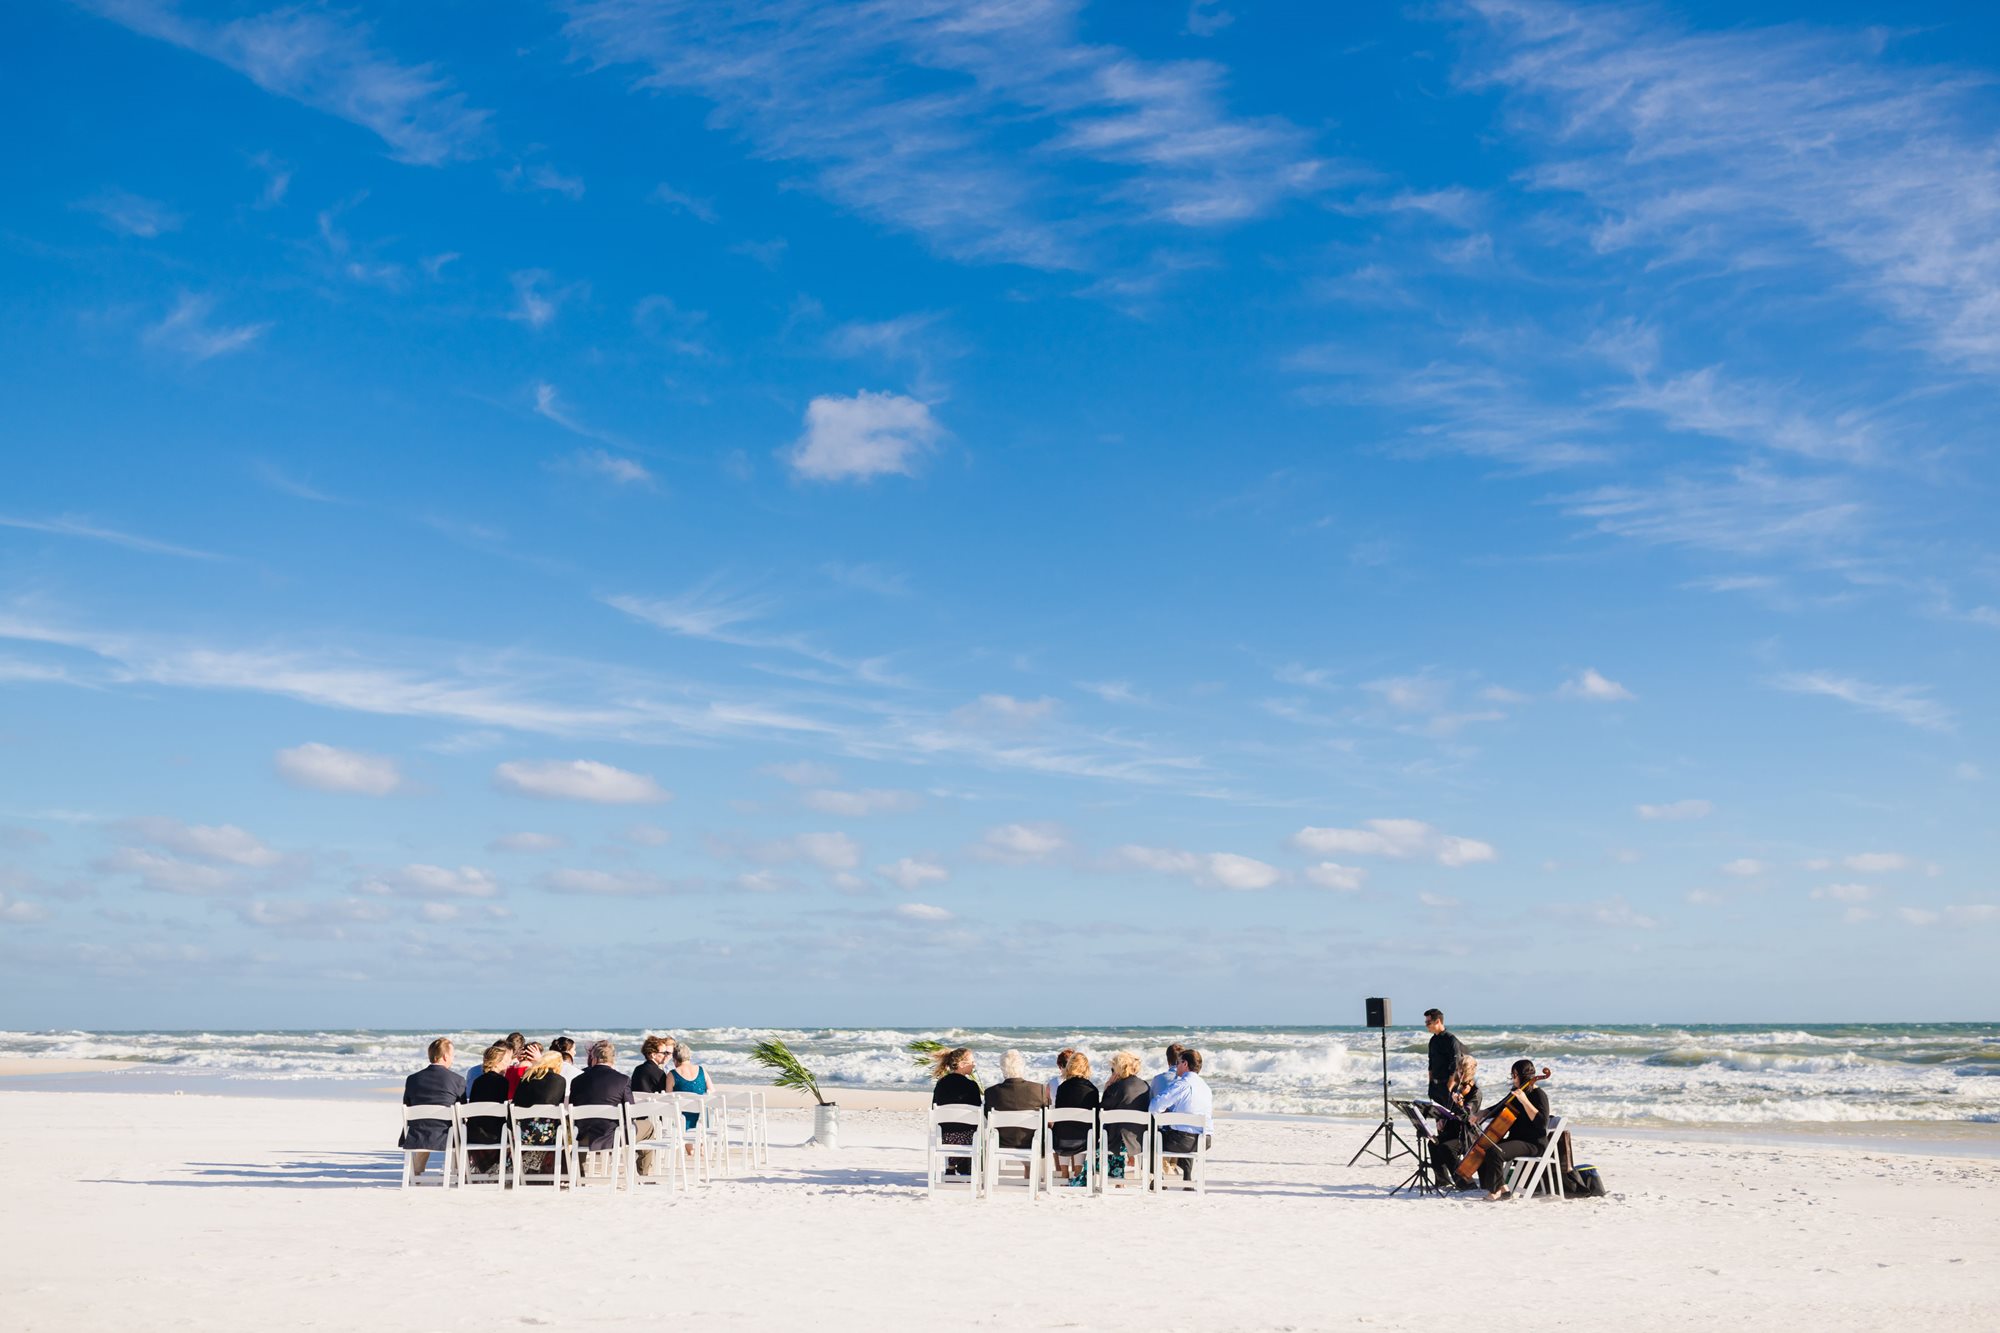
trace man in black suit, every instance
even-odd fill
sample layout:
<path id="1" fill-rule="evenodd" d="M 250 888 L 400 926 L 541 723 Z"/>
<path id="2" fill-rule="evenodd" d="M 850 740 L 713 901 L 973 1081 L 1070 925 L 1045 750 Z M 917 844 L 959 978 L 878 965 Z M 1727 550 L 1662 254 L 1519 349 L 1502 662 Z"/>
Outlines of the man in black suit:
<path id="1" fill-rule="evenodd" d="M 1466 1050 L 1460 1039 L 1446 1029 L 1442 1011 L 1435 1008 L 1425 1010 L 1425 1028 L 1431 1034 L 1428 1051 L 1428 1098 L 1434 1103 L 1449 1105 L 1449 1084 Z"/>
<path id="2" fill-rule="evenodd" d="M 633 1100 L 631 1078 L 615 1067 L 616 1054 L 613 1042 L 601 1038 L 589 1047 L 587 1068 L 572 1081 L 569 1087 L 570 1106 L 575 1107 L 631 1104 Z M 594 1153 L 607 1152 L 615 1148 L 620 1121 L 600 1118 L 575 1120 L 574 1128 L 578 1149 Z M 604 1159 L 598 1158 L 590 1165 L 601 1169 Z"/>
<path id="3" fill-rule="evenodd" d="M 441 1037 L 431 1041 L 428 1050 L 429 1065 L 406 1078 L 403 1102 L 405 1106 L 440 1106 L 462 1102 L 465 1091 L 465 1079 L 452 1069 L 453 1045 L 449 1038 Z M 406 1123 L 398 1145 L 405 1150 L 417 1150 L 415 1174 L 420 1176 L 427 1167 L 430 1151 L 445 1152 L 450 1144 L 451 1124 L 447 1121 L 430 1120 Z"/>

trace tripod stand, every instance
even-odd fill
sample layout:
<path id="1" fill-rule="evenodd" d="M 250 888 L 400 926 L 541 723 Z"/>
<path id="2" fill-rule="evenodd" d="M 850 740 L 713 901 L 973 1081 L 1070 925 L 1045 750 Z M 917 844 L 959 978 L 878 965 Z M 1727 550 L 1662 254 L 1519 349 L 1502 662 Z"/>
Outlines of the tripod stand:
<path id="1" fill-rule="evenodd" d="M 1384 1165 L 1404 1156 L 1417 1158 L 1420 1173 L 1428 1159 L 1404 1139 L 1392 1119 L 1388 1089 L 1387 1048 L 1387 1026 L 1381 1028 L 1381 1061 L 1382 1119 L 1347 1164 L 1350 1168 L 1364 1155 L 1378 1154 Z M 1377 1137 L 1382 1140 L 1379 1148 L 1374 1147 Z"/>

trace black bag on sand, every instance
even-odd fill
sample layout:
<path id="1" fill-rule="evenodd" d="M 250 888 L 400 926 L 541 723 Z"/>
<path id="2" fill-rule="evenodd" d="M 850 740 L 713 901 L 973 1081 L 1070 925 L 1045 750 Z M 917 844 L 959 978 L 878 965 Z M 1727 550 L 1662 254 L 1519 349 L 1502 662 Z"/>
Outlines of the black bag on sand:
<path id="1" fill-rule="evenodd" d="M 1604 1198 L 1607 1191 L 1601 1176 L 1594 1166 L 1583 1164 L 1566 1169 L 1563 1173 L 1563 1192 L 1565 1198 Z"/>

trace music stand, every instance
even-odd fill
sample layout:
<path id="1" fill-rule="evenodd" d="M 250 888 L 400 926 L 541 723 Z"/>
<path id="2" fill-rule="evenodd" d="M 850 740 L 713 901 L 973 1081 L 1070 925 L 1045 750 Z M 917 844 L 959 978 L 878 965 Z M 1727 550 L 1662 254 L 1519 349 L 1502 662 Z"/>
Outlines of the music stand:
<path id="1" fill-rule="evenodd" d="M 1350 1160 L 1347 1166 L 1352 1167 L 1362 1156 L 1377 1153 L 1385 1165 L 1404 1155 L 1423 1160 L 1423 1155 L 1409 1145 L 1397 1129 L 1392 1118 L 1388 1089 L 1387 1048 L 1387 1026 L 1381 1027 L 1381 1083 L 1383 1111 L 1381 1120 Z M 1378 1135 L 1383 1142 L 1379 1150 L 1373 1147 Z"/>

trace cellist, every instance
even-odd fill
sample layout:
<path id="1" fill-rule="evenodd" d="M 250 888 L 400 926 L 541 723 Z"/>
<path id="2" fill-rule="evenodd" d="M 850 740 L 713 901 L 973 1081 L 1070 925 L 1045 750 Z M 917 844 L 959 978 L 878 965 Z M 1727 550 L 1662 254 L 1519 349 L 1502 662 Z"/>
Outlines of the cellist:
<path id="1" fill-rule="evenodd" d="M 1505 1199 L 1509 1194 L 1502 1186 L 1507 1162 L 1516 1158 L 1537 1156 L 1545 1150 L 1550 1119 L 1549 1096 L 1536 1080 L 1536 1068 L 1532 1060 L 1520 1059 L 1511 1066 L 1512 1089 L 1506 1098 L 1481 1114 L 1482 1122 L 1490 1121 L 1504 1109 L 1512 1107 L 1515 1118 L 1504 1139 L 1487 1150 L 1479 1164 L 1479 1178 L 1489 1200 Z M 1523 1091 L 1523 1084 L 1531 1084 Z"/>

